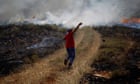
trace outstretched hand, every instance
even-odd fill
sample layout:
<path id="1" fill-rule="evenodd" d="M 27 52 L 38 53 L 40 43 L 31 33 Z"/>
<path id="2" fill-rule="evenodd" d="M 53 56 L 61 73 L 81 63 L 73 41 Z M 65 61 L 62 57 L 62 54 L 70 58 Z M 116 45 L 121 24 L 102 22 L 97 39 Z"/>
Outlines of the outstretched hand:
<path id="1" fill-rule="evenodd" d="M 79 26 L 83 24 L 81 21 L 78 25 L 79 25 Z"/>

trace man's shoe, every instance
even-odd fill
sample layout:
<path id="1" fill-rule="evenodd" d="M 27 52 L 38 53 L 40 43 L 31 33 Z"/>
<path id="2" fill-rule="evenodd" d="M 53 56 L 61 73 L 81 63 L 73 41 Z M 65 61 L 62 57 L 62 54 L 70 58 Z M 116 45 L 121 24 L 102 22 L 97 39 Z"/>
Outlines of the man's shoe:
<path id="1" fill-rule="evenodd" d="M 69 62 L 68 69 L 72 69 L 72 64 L 70 63 Z"/>
<path id="2" fill-rule="evenodd" d="M 66 66 L 68 61 L 68 60 L 65 59 L 64 62 L 65 67 Z"/>

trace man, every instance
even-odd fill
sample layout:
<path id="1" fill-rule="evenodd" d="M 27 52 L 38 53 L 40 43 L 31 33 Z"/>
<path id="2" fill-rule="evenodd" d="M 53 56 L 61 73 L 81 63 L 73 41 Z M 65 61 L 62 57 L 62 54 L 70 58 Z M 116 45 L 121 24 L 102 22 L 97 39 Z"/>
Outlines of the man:
<path id="1" fill-rule="evenodd" d="M 67 66 L 68 65 L 68 68 L 72 68 L 71 67 L 75 58 L 75 44 L 73 34 L 74 36 L 74 34 L 79 28 L 82 24 L 83 23 L 79 23 L 75 29 L 69 29 L 67 33 L 64 38 L 65 41 L 65 45 L 68 55 L 64 61 L 64 64 Z M 69 62 L 70 63 L 68 63 L 68 62 Z"/>

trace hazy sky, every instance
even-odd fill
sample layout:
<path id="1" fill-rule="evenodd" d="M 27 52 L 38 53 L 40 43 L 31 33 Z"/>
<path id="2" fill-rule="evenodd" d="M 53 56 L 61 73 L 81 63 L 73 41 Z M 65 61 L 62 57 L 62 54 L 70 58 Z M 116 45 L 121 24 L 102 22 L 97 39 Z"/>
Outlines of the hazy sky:
<path id="1" fill-rule="evenodd" d="M 0 22 L 7 21 L 17 21 L 25 19 L 30 19 L 34 16 L 36 17 L 34 21 L 34 22 L 39 23 L 40 23 L 43 21 L 45 23 L 54 23 L 59 24 L 74 25 L 78 23 L 80 21 L 84 22 L 87 25 L 94 25 L 109 24 L 113 24 L 118 22 L 123 18 L 136 17 L 140 17 L 140 0 L 0 0 Z"/>

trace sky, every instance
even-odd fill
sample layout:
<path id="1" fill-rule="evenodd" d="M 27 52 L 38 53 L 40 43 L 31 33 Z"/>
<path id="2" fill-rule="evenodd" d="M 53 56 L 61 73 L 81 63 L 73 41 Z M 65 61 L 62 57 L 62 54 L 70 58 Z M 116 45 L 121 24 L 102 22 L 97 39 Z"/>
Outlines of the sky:
<path id="1" fill-rule="evenodd" d="M 62 24 L 67 26 L 71 26 L 75 25 L 80 22 L 82 22 L 86 25 L 110 25 L 114 24 L 119 23 L 122 18 L 140 17 L 140 0 L 0 0 L 0 23 L 5 22 L 13 22 L 26 21 L 32 22 L 36 24 Z"/>

